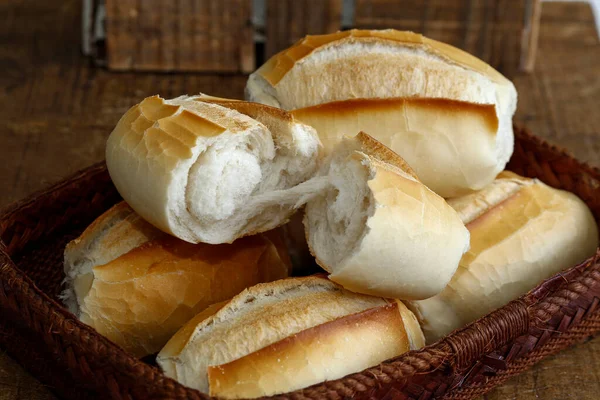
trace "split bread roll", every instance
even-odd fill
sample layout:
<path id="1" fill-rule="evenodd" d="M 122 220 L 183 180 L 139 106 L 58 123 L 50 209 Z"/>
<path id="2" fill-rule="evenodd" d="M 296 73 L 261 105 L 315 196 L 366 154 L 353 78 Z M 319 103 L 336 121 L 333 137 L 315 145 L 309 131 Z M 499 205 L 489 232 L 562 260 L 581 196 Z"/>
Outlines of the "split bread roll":
<path id="1" fill-rule="evenodd" d="M 455 211 L 438 195 L 426 187 L 400 157 L 366 134 L 361 133 L 353 138 L 346 138 L 334 150 L 330 159 L 319 173 L 328 179 L 328 188 L 306 204 L 304 221 L 308 245 L 318 264 L 331 274 L 329 278 L 351 291 L 378 296 L 411 300 L 428 298 L 439 293 L 451 279 L 462 256 L 469 247 L 469 233 Z"/>
<path id="2" fill-rule="evenodd" d="M 65 251 L 66 289 L 62 296 L 69 309 L 83 322 L 91 326 L 103 335 L 138 357 L 158 352 L 179 328 L 209 305 L 232 297 L 249 286 L 286 277 L 289 271 L 290 263 L 280 238 L 273 232 L 241 239 L 229 245 L 190 244 L 165 234 L 146 222 L 122 201 L 101 216 L 83 232 L 81 236 L 68 244 Z"/>
<path id="3" fill-rule="evenodd" d="M 484 187 L 504 168 L 513 151 L 512 117 L 516 108 L 517 93 L 511 82 L 483 61 L 461 50 L 414 33 L 391 30 L 351 30 L 327 35 L 309 36 L 274 56 L 249 77 L 246 89 L 246 99 L 290 110 L 295 117 L 316 128 L 327 154 L 344 136 L 366 131 L 404 158 L 427 186 L 443 197 L 457 196 Z"/>
<path id="4" fill-rule="evenodd" d="M 426 300 L 413 302 L 409 305 L 421 322 L 428 343 L 432 343 L 447 334 L 481 317 L 526 293 L 546 278 L 583 261 L 594 254 L 598 245 L 598 228 L 590 211 L 580 199 L 572 193 L 552 188 L 537 180 L 524 178 L 510 172 L 503 172 L 493 183 L 481 191 L 459 198 L 447 200 L 461 216 L 471 234 L 471 249 L 464 256 L 456 273 L 447 287 L 438 295 Z"/>
<path id="5" fill-rule="evenodd" d="M 317 168 L 319 140 L 313 128 L 295 121 L 291 115 L 282 110 L 258 104 L 201 96 L 191 97 L 183 96 L 169 101 L 156 96 L 147 98 L 127 112 L 118 123 L 107 141 L 106 160 L 110 175 L 118 191 L 137 213 L 156 227 L 179 238 L 192 243 L 201 242 L 215 244 L 232 242 L 237 238 L 269 230 L 284 224 L 303 201 L 300 195 L 310 195 L 311 190 L 305 187 L 301 190 L 295 186 L 311 177 Z"/>
<path id="6" fill-rule="evenodd" d="M 301 278 L 291 278 L 251 287 L 229 301 L 200 314 L 183 327 L 167 344 L 159 354 L 156 360 L 166 375 L 185 385 L 217 397 L 229 399 L 261 397 L 296 390 L 327 380 L 336 379 L 352 373 L 361 371 L 412 349 L 418 349 L 424 345 L 423 335 L 414 316 L 401 302 L 352 293 L 322 277 L 312 276 Z"/>

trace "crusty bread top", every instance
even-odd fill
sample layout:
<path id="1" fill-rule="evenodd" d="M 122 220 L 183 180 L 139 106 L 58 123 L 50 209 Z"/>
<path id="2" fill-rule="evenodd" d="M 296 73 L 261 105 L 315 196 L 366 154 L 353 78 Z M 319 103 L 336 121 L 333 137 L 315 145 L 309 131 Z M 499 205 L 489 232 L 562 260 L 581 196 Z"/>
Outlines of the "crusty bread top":
<path id="1" fill-rule="evenodd" d="M 469 54 L 446 44 L 435 41 L 414 33 L 391 30 L 374 31 L 353 30 L 330 35 L 309 36 L 290 48 L 274 56 L 255 72 L 249 76 L 245 91 L 247 99 L 289 110 L 294 110 L 327 103 L 352 99 L 439 98 L 473 103 L 494 105 L 499 118 L 505 126 L 516 109 L 517 92 L 513 84 L 498 72 L 484 62 Z"/>
<path id="2" fill-rule="evenodd" d="M 524 178 L 506 170 L 499 175 L 497 180 L 479 192 L 447 201 L 459 212 L 471 234 L 471 248 L 462 258 L 459 266 L 451 281 L 439 295 L 420 301 L 409 303 L 412 310 L 418 316 L 429 344 L 450 332 L 467 324 L 531 290 L 543 280 L 564 269 L 581 262 L 595 253 L 598 243 L 598 230 L 592 214 L 584 202 L 572 193 L 550 187 L 537 179 Z"/>
<path id="3" fill-rule="evenodd" d="M 323 35 L 308 35 L 289 48 L 278 53 L 265 63 L 257 72 L 263 76 L 271 85 L 276 85 L 294 66 L 300 60 L 310 55 L 314 50 L 337 43 L 345 41 L 368 42 L 390 42 L 421 49 L 451 62 L 480 73 L 497 82 L 504 84 L 507 80 L 503 75 L 478 58 L 464 51 L 452 46 L 409 31 L 398 31 L 393 29 L 383 30 L 364 30 L 352 29 L 331 34 Z"/>
<path id="4" fill-rule="evenodd" d="M 323 277 L 312 276 L 300 278 L 289 278 L 265 284 L 259 284 L 245 290 L 231 300 L 217 312 L 200 322 L 194 320 L 185 325 L 182 334 L 175 335 L 158 355 L 157 361 L 167 375 L 189 386 L 208 392 L 207 366 L 224 364 L 244 356 L 299 332 L 344 316 L 387 304 L 388 300 L 382 298 L 367 296 L 350 292 Z"/>
<path id="5" fill-rule="evenodd" d="M 167 275 L 178 272 L 181 276 L 184 272 L 201 276 L 216 265 L 223 269 L 230 264 L 244 264 L 249 274 L 253 273 L 260 276 L 258 282 L 274 280 L 269 276 L 272 272 L 267 264 L 274 259 L 266 256 L 274 257 L 289 270 L 289 265 L 279 260 L 279 252 L 265 235 L 260 234 L 241 239 L 231 244 L 210 245 L 202 243 L 194 244 L 166 235 L 158 239 L 150 241 L 129 251 L 106 264 L 94 266 L 94 277 L 104 282 L 118 282 L 145 278 L 150 275 L 157 276 L 162 274 Z M 276 271 L 276 276 L 286 276 L 279 271 Z M 161 285 L 160 281 L 156 281 L 157 285 Z M 273 249 L 273 254 L 267 254 Z M 150 290 L 148 284 L 145 289 Z"/>
<path id="6" fill-rule="evenodd" d="M 166 101 L 157 95 L 145 99 L 140 103 L 131 108 L 120 120 L 109 138 L 107 145 L 107 158 L 109 162 L 109 172 L 113 173 L 110 163 L 109 153 L 114 147 L 127 149 L 140 160 L 148 159 L 159 165 L 169 166 L 178 164 L 181 160 L 192 159 L 194 155 L 193 150 L 197 143 L 199 137 L 209 138 L 225 132 L 237 133 L 248 129 L 258 123 L 236 112 L 232 113 L 229 109 L 220 106 L 202 102 L 184 101 L 176 99 Z"/>
<path id="7" fill-rule="evenodd" d="M 156 95 L 147 98 L 127 111 L 116 126 L 112 136 L 121 142 L 117 146 L 127 147 L 131 152 L 143 154 L 142 159 L 147 157 L 156 161 L 173 162 L 194 157 L 192 148 L 196 146 L 198 137 L 210 138 L 225 132 L 236 134 L 257 127 L 262 123 L 271 129 L 268 122 L 281 124 L 300 123 L 284 110 L 256 103 L 217 98 L 205 95 L 190 97 L 185 95 L 168 101 Z M 277 136 L 281 130 L 273 129 L 270 134 Z"/>
<path id="8" fill-rule="evenodd" d="M 400 303 L 393 303 L 380 306 L 333 320 L 302 331 L 226 364 L 208 367 L 210 395 L 226 399 L 253 398 L 296 390 L 322 381 L 335 379 L 376 365 L 385 360 L 399 355 L 412 349 L 407 328 L 399 311 Z M 418 327 L 419 335 L 422 330 Z"/>
<path id="9" fill-rule="evenodd" d="M 256 283 L 285 278 L 290 267 L 282 262 L 272 244 L 262 235 L 258 235 L 241 239 L 231 244 L 213 245 L 193 244 L 165 235 L 165 237 L 148 242 L 130 251 L 107 264 L 94 267 L 92 273 L 75 279 L 74 284 L 80 311 L 78 316 L 82 322 L 90 325 L 103 335 L 114 341 L 136 356 L 142 356 L 159 351 L 178 329 L 197 313 L 212 303 L 221 301 Z"/>
<path id="10" fill-rule="evenodd" d="M 519 186 L 517 190 L 510 192 L 504 191 L 507 195 L 505 199 L 491 204 L 491 208 L 466 224 L 471 234 L 471 247 L 461 261 L 459 268 L 467 268 L 484 250 L 495 246 L 521 231 L 531 221 L 545 214 L 567 215 L 575 212 L 575 202 L 580 200 L 574 200 L 575 196 L 569 192 L 553 189 L 537 180 L 529 180 Z M 505 183 L 514 183 L 516 178 Z"/>
<path id="11" fill-rule="evenodd" d="M 400 169 L 403 173 L 402 175 L 406 174 L 418 181 L 420 181 L 417 175 L 407 162 L 399 155 L 368 134 L 361 131 L 355 137 L 360 145 L 360 151 L 375 159 Z"/>
<path id="12" fill-rule="evenodd" d="M 73 277 L 89 272 L 96 266 L 96 273 L 108 274 L 114 279 L 133 278 L 144 274 L 144 270 L 140 268 L 144 263 L 144 259 L 148 258 L 152 259 L 155 254 L 161 253 L 163 247 L 169 249 L 165 256 L 174 260 L 191 261 L 201 257 L 206 263 L 213 259 L 218 259 L 220 255 L 219 249 L 227 249 L 229 245 L 195 245 L 180 240 L 162 232 L 144 220 L 125 202 L 121 201 L 102 214 L 89 225 L 80 236 L 68 243 L 65 248 L 65 272 Z M 231 246 L 230 249 L 247 247 L 248 249 L 264 247 L 266 242 L 272 244 L 278 258 L 284 264 L 291 270 L 291 262 L 279 230 L 277 229 L 253 236 L 240 242 L 243 246 Z M 118 267 L 124 264 L 137 265 L 129 269 Z M 118 278 L 109 271 L 114 271 L 124 277 Z M 90 270 L 82 272 L 81 267 Z"/>
<path id="13" fill-rule="evenodd" d="M 456 210 L 464 224 L 469 224 L 492 209 L 513 196 L 524 187 L 538 183 L 539 181 L 522 177 L 510 171 L 502 171 L 492 183 L 480 190 L 463 196 L 447 199 L 448 204 Z"/>
<path id="14" fill-rule="evenodd" d="M 417 175 L 409 164 L 398 154 L 367 133 L 362 131 L 353 136 L 347 135 L 337 145 L 323 164 L 320 173 L 322 175 L 327 175 L 332 164 L 336 164 L 342 162 L 349 157 L 358 157 L 356 153 L 360 153 L 368 158 L 385 164 L 403 177 L 408 177 L 412 180 L 420 181 Z M 369 163 L 365 160 L 365 165 Z"/>
<path id="15" fill-rule="evenodd" d="M 234 110 L 251 118 L 265 125 L 273 135 L 275 140 L 282 142 L 289 142 L 293 141 L 289 134 L 285 133 L 290 131 L 289 127 L 299 128 L 312 132 L 312 128 L 293 116 L 293 114 L 280 108 L 254 102 L 228 99 L 213 97 L 202 94 L 198 96 L 189 97 L 190 100 L 215 104 Z"/>
<path id="16" fill-rule="evenodd" d="M 571 214 L 570 218 L 577 214 L 589 216 L 589 210 L 576 196 L 568 192 L 551 188 L 538 180 L 525 178 L 509 171 L 503 171 L 493 184 L 478 192 L 464 197 L 474 205 L 470 208 L 463 208 L 466 199 L 449 200 L 449 204 L 455 208 L 464 219 L 463 221 L 471 233 L 471 247 L 461 260 L 459 269 L 468 269 L 471 263 L 482 253 L 487 249 L 494 247 L 523 231 L 526 225 L 540 216 L 548 219 L 548 215 L 565 216 Z"/>
<path id="17" fill-rule="evenodd" d="M 327 299 L 339 298 L 340 302 L 339 307 L 347 307 L 344 302 L 350 304 L 354 301 L 362 305 L 374 307 L 388 303 L 385 299 L 348 292 L 339 285 L 321 276 L 307 276 L 290 278 L 268 283 L 258 284 L 245 290 L 224 304 L 218 305 L 193 319 L 184 326 L 161 351 L 160 356 L 164 358 L 176 356 L 182 350 L 184 346 L 202 331 L 206 329 L 210 329 L 216 324 L 227 324 L 236 319 L 248 320 L 248 316 L 260 316 L 268 320 L 269 318 L 265 313 L 276 311 L 277 307 L 270 306 L 265 309 L 259 306 L 265 299 L 274 298 L 284 303 L 292 303 L 285 297 L 303 294 L 313 293 L 312 303 L 320 297 L 319 293 L 336 293 L 334 297 L 327 295 Z M 326 315 L 331 311 L 323 307 L 322 314 Z M 308 316 L 309 310 L 303 312 Z"/>
<path id="18" fill-rule="evenodd" d="M 66 288 L 61 296 L 69 308 L 79 319 L 133 354 L 140 357 L 160 350 L 173 334 L 187 321 L 210 304 L 232 297 L 244 289 L 257 283 L 271 281 L 287 277 L 291 268 L 290 261 L 278 232 L 273 231 L 237 240 L 232 244 L 213 245 L 203 244 L 192 244 L 163 233 L 139 217 L 126 203 L 122 202 L 112 208 L 98 218 L 81 235 L 67 246 L 65 253 Z"/>
<path id="19" fill-rule="evenodd" d="M 144 220 L 137 214 L 124 202 L 120 202 L 108 210 L 90 224 L 79 237 L 68 243 L 64 252 L 64 269 L 66 277 L 67 288 L 61 295 L 62 299 L 72 313 L 79 315 L 79 307 L 77 299 L 77 294 L 88 289 L 75 282 L 76 278 L 91 272 L 94 266 L 107 264 L 135 248 L 155 239 L 163 238 L 168 236 Z"/>
<path id="20" fill-rule="evenodd" d="M 221 106 L 235 110 L 252 118 L 264 123 L 265 117 L 274 117 L 287 122 L 300 122 L 295 120 L 292 114 L 280 108 L 253 102 L 215 97 L 203 94 L 190 97 L 191 100 L 221 105 Z"/>
<path id="21" fill-rule="evenodd" d="M 75 257 L 82 252 L 88 253 L 85 258 L 98 260 L 97 265 L 107 263 L 132 249 L 146 242 L 166 235 L 144 220 L 132 210 L 126 202 L 122 201 L 113 206 L 90 224 L 80 236 L 68 243 L 65 249 L 65 255 L 70 258 Z"/>
<path id="22" fill-rule="evenodd" d="M 470 117 L 477 115 L 481 119 L 487 131 L 493 135 L 497 134 L 499 122 L 494 106 L 489 104 L 478 104 L 461 101 L 438 98 L 428 98 L 411 97 L 407 98 L 350 99 L 322 104 L 294 110 L 290 113 L 300 120 L 311 118 L 312 119 L 320 117 L 332 119 L 346 117 L 352 117 L 356 118 L 357 114 L 373 115 L 374 121 L 380 114 L 391 112 L 410 115 L 408 111 L 417 110 L 430 113 L 434 115 L 451 115 L 466 114 Z M 380 132 L 371 132 L 377 136 Z M 409 121 L 406 121 L 407 126 Z"/>

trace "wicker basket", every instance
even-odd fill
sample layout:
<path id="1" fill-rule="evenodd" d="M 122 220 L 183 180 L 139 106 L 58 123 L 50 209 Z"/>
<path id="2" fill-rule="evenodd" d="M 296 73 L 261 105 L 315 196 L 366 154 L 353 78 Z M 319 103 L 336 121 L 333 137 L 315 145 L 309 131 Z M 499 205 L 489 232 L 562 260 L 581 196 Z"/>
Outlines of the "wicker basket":
<path id="1" fill-rule="evenodd" d="M 108 398 L 125 399 L 174 398 L 199 399 L 208 397 L 164 376 L 156 367 L 137 360 L 78 320 L 56 301 L 63 277 L 62 256 L 65 244 L 80 233 L 87 224 L 119 199 L 103 164 L 97 164 L 54 186 L 7 209 L 0 217 L 0 280 L 0 341 L 7 352 L 41 380 L 65 398 L 75 399 Z M 600 254 L 544 282 L 530 293 L 424 349 L 407 353 L 366 371 L 277 397 L 281 399 L 336 399 L 345 398 L 368 399 L 469 399 L 482 394 L 545 357 L 600 331 Z M 580 163 L 564 152 L 517 128 L 515 152 L 508 169 L 527 176 L 537 177 L 553 186 L 575 192 L 590 206 L 596 218 L 600 218 L 600 171 Z"/>

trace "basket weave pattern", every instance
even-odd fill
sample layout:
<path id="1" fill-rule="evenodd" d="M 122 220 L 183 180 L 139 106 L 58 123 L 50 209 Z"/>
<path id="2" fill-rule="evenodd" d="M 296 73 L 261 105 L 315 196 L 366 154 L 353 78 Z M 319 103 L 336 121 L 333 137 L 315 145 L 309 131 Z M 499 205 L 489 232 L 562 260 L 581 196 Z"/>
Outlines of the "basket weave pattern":
<path id="1" fill-rule="evenodd" d="M 62 257 L 65 244 L 77 235 L 96 217 L 119 199 L 103 164 L 97 164 L 52 187 L 10 207 L 0 217 L 0 344 L 31 372 L 67 399 L 113 398 L 120 399 L 208 399 L 206 395 L 185 387 L 164 376 L 158 368 L 139 361 L 77 320 L 57 300 L 63 278 Z M 470 399 L 485 393 L 510 377 L 523 371 L 545 357 L 582 340 L 600 331 L 600 253 L 587 261 L 547 280 L 526 295 L 426 348 L 407 353 L 362 372 L 273 398 L 284 400 L 337 399 L 352 397 L 356 399 Z M 508 168 L 522 175 L 538 178 L 552 186 L 574 192 L 588 204 L 598 222 L 600 218 L 600 171 L 580 163 L 564 152 L 516 127 L 515 152 Z"/>

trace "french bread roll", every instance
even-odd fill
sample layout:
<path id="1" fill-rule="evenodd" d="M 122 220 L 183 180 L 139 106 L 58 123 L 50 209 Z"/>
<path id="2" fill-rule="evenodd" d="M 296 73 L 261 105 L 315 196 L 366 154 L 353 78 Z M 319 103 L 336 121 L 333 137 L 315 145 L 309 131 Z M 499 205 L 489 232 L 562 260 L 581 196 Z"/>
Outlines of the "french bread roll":
<path id="1" fill-rule="evenodd" d="M 326 35 L 308 36 L 273 57 L 249 77 L 246 89 L 246 99 L 290 110 L 294 116 L 317 129 L 326 154 L 331 152 L 344 135 L 353 135 L 364 130 L 399 154 L 412 166 L 423 183 L 443 197 L 457 196 L 484 187 L 504 168 L 513 151 L 512 117 L 516 108 L 517 93 L 511 82 L 483 61 L 461 50 L 414 33 L 391 30 L 352 30 Z"/>
<path id="2" fill-rule="evenodd" d="M 155 96 L 147 98 L 132 108 L 122 117 L 108 139 L 106 151 L 106 160 L 110 175 L 118 191 L 137 213 L 156 227 L 181 239 L 193 243 L 231 243 L 237 238 L 269 230 L 284 224 L 299 205 L 306 201 L 301 199 L 319 188 L 295 187 L 312 176 L 317 168 L 319 141 L 314 129 L 298 122 L 289 114 L 279 109 L 262 105 L 203 96 L 183 96 L 169 101 Z"/>
<path id="3" fill-rule="evenodd" d="M 81 236 L 68 244 L 65 251 L 66 288 L 62 296 L 66 305 L 81 321 L 91 326 L 103 335 L 138 357 L 158 352 L 175 332 L 191 318 L 210 305 L 232 297 L 248 287 L 258 283 L 280 279 L 288 275 L 290 262 L 276 231 L 238 240 L 228 245 L 191 244 L 165 234 L 142 219 L 124 201 L 107 211 L 85 230 Z"/>
<path id="4" fill-rule="evenodd" d="M 336 379 L 372 366 L 409 350 L 422 347 L 424 342 L 421 330 L 414 316 L 401 302 L 352 293 L 322 277 L 312 276 L 301 278 L 293 278 L 257 285 L 246 290 L 227 303 L 218 305 L 194 318 L 177 333 L 158 354 L 157 361 L 165 374 L 183 384 L 214 396 L 228 399 L 261 397 L 295 390 L 326 380 Z"/>
<path id="5" fill-rule="evenodd" d="M 421 183 L 407 164 L 397 155 L 366 134 L 361 133 L 353 138 L 346 138 L 333 151 L 329 161 L 319 173 L 328 178 L 328 188 L 306 204 L 304 221 L 308 245 L 318 264 L 331 274 L 329 278 L 351 291 L 378 296 L 411 300 L 428 298 L 439 293 L 451 279 L 463 254 L 469 248 L 469 233 L 455 211 L 438 195 Z"/>
<path id="6" fill-rule="evenodd" d="M 545 279 L 568 267 L 578 264 L 594 254 L 598 245 L 598 228 L 590 211 L 584 203 L 572 193 L 552 188 L 537 180 L 524 178 L 510 172 L 502 172 L 493 183 L 480 191 L 466 196 L 447 200 L 458 212 L 471 234 L 471 248 L 462 258 L 458 269 L 448 286 L 438 295 L 425 300 L 410 302 L 409 306 L 420 319 L 428 344 L 521 296 Z"/>

